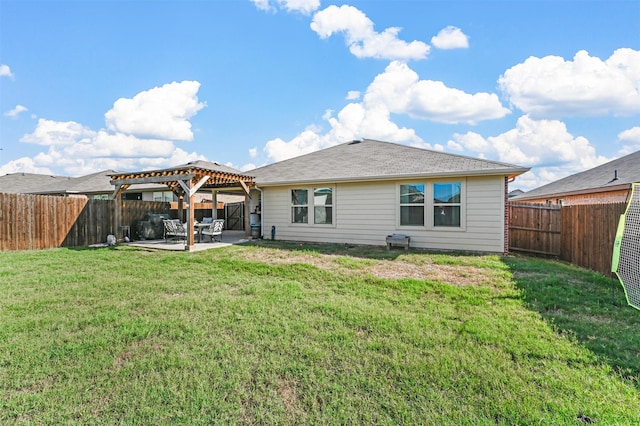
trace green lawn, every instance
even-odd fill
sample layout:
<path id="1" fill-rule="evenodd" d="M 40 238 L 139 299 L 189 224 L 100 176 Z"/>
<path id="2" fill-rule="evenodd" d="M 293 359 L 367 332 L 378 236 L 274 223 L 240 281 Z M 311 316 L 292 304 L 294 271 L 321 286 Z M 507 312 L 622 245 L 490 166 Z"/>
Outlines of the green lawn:
<path id="1" fill-rule="evenodd" d="M 195 253 L 150 252 L 126 247 L 85 250 L 62 249 L 27 252 L 0 252 L 0 424 L 326 424 L 577 425 L 590 419 L 602 425 L 637 424 L 640 420 L 640 312 L 628 307 L 618 283 L 613 288 L 609 278 L 553 261 L 522 257 L 444 255 L 358 247 L 282 244 L 266 241 L 255 245 L 235 246 Z"/>

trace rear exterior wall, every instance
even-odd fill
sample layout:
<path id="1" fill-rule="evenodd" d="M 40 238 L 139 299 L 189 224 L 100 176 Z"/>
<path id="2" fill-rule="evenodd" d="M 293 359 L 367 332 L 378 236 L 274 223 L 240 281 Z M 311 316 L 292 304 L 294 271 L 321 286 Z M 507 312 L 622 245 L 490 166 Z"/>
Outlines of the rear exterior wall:
<path id="1" fill-rule="evenodd" d="M 395 233 L 409 235 L 411 239 L 411 247 L 439 250 L 455 250 L 504 253 L 505 249 L 505 176 L 489 176 L 434 180 L 426 179 L 415 179 L 408 181 L 385 181 L 354 183 L 327 183 L 308 185 L 295 185 L 262 187 L 262 223 L 264 238 L 270 238 L 271 228 L 275 226 L 276 240 L 367 245 L 386 245 L 386 235 Z M 462 181 L 461 228 L 435 228 L 429 225 L 433 220 L 428 207 L 426 226 L 400 226 L 400 214 L 399 189 L 401 184 L 424 183 L 427 188 L 429 183 Z M 333 223 L 329 225 L 291 223 L 291 189 L 333 187 Z"/>

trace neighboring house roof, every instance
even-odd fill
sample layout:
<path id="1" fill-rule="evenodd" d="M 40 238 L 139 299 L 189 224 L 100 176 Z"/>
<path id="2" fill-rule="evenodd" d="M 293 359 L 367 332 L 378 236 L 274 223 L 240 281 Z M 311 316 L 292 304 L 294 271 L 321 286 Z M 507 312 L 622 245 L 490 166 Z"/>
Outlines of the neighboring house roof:
<path id="1" fill-rule="evenodd" d="M 197 160 L 181 165 L 163 170 L 183 170 L 200 169 L 218 172 L 225 173 L 240 175 L 244 175 L 244 173 L 234 168 L 224 165 L 222 165 L 216 162 L 212 162 Z"/>
<path id="2" fill-rule="evenodd" d="M 110 183 L 110 175 L 117 172 L 111 170 L 107 170 L 79 177 L 71 178 L 67 178 L 30 191 L 31 193 L 46 194 L 85 194 L 108 193 L 113 192 L 113 187 Z"/>
<path id="3" fill-rule="evenodd" d="M 519 189 L 514 189 L 508 193 L 508 197 L 511 198 L 524 194 L 524 191 Z"/>
<path id="4" fill-rule="evenodd" d="M 366 139 L 342 144 L 255 169 L 246 173 L 253 175 L 258 185 L 272 185 L 293 183 L 379 180 L 399 178 L 407 179 L 427 176 L 436 177 L 486 175 L 496 175 L 517 176 L 529 170 L 529 168 L 498 162 L 429 150 L 392 143 Z"/>
<path id="5" fill-rule="evenodd" d="M 611 191 L 629 188 L 631 183 L 636 182 L 640 182 L 640 150 L 633 153 L 596 167 L 564 178 L 532 190 L 511 199 L 517 201 L 545 198 L 554 198 L 572 195 Z"/>
<path id="6" fill-rule="evenodd" d="M 111 170 L 103 171 L 84 176 L 77 177 L 55 176 L 39 174 L 21 173 L 8 174 L 0 177 L 0 192 L 9 193 L 37 194 L 50 195 L 60 195 L 81 194 L 85 195 L 94 194 L 111 194 L 114 190 L 114 186 L 110 183 L 111 175 L 118 172 Z M 129 192 L 144 190 L 167 190 L 166 185 L 150 184 L 133 185 L 129 188 Z"/>
<path id="7" fill-rule="evenodd" d="M 0 193 L 28 193 L 38 188 L 42 188 L 54 184 L 61 184 L 70 179 L 69 177 L 56 176 L 40 174 L 26 173 L 13 173 L 0 176 Z"/>

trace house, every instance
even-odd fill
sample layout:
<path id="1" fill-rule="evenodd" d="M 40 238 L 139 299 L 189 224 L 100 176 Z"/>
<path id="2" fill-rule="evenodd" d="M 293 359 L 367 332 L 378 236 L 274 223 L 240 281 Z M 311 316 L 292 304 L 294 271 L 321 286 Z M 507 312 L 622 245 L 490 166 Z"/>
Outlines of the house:
<path id="1" fill-rule="evenodd" d="M 596 167 L 561 179 L 512 198 L 514 202 L 538 203 L 552 205 L 564 205 L 587 204 L 622 202 L 626 202 L 632 182 L 640 182 L 640 150 L 633 153 Z"/>
<path id="2" fill-rule="evenodd" d="M 373 140 L 363 140 L 346 143 L 245 172 L 254 177 L 256 185 L 251 192 L 251 210 L 261 214 L 260 218 L 263 234 L 268 239 L 272 232 L 275 239 L 348 244 L 385 245 L 387 235 L 402 234 L 409 236 L 411 247 L 440 250 L 455 250 L 504 253 L 508 248 L 507 200 L 509 180 L 529 170 L 524 167 Z"/>

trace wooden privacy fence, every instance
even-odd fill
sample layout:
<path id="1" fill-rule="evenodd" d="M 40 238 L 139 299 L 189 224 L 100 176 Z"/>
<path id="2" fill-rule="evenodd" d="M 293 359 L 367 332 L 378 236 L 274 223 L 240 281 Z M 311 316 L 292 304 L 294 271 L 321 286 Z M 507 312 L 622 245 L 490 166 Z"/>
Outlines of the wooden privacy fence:
<path id="1" fill-rule="evenodd" d="M 550 206 L 515 203 L 510 203 L 509 245 L 512 250 L 555 256 L 574 264 L 608 275 L 610 271 L 613 246 L 619 218 L 626 208 L 626 203 L 594 204 L 561 206 Z"/>
<path id="2" fill-rule="evenodd" d="M 107 200 L 22 194 L 10 194 L 0 193 L 0 250 L 24 250 L 84 246 L 106 242 L 107 235 L 112 234 L 122 237 L 122 229 L 115 229 L 115 200 Z M 147 212 L 162 213 L 169 213 L 169 202 L 124 201 L 121 213 L 121 226 L 129 226 L 133 234 L 136 222 L 142 219 Z"/>
<path id="3" fill-rule="evenodd" d="M 611 270 L 611 262 L 615 237 L 620 216 L 626 208 L 626 203 L 612 203 L 610 204 L 577 205 L 563 206 L 561 210 L 562 216 L 562 245 L 560 258 L 580 266 L 608 275 Z"/>

